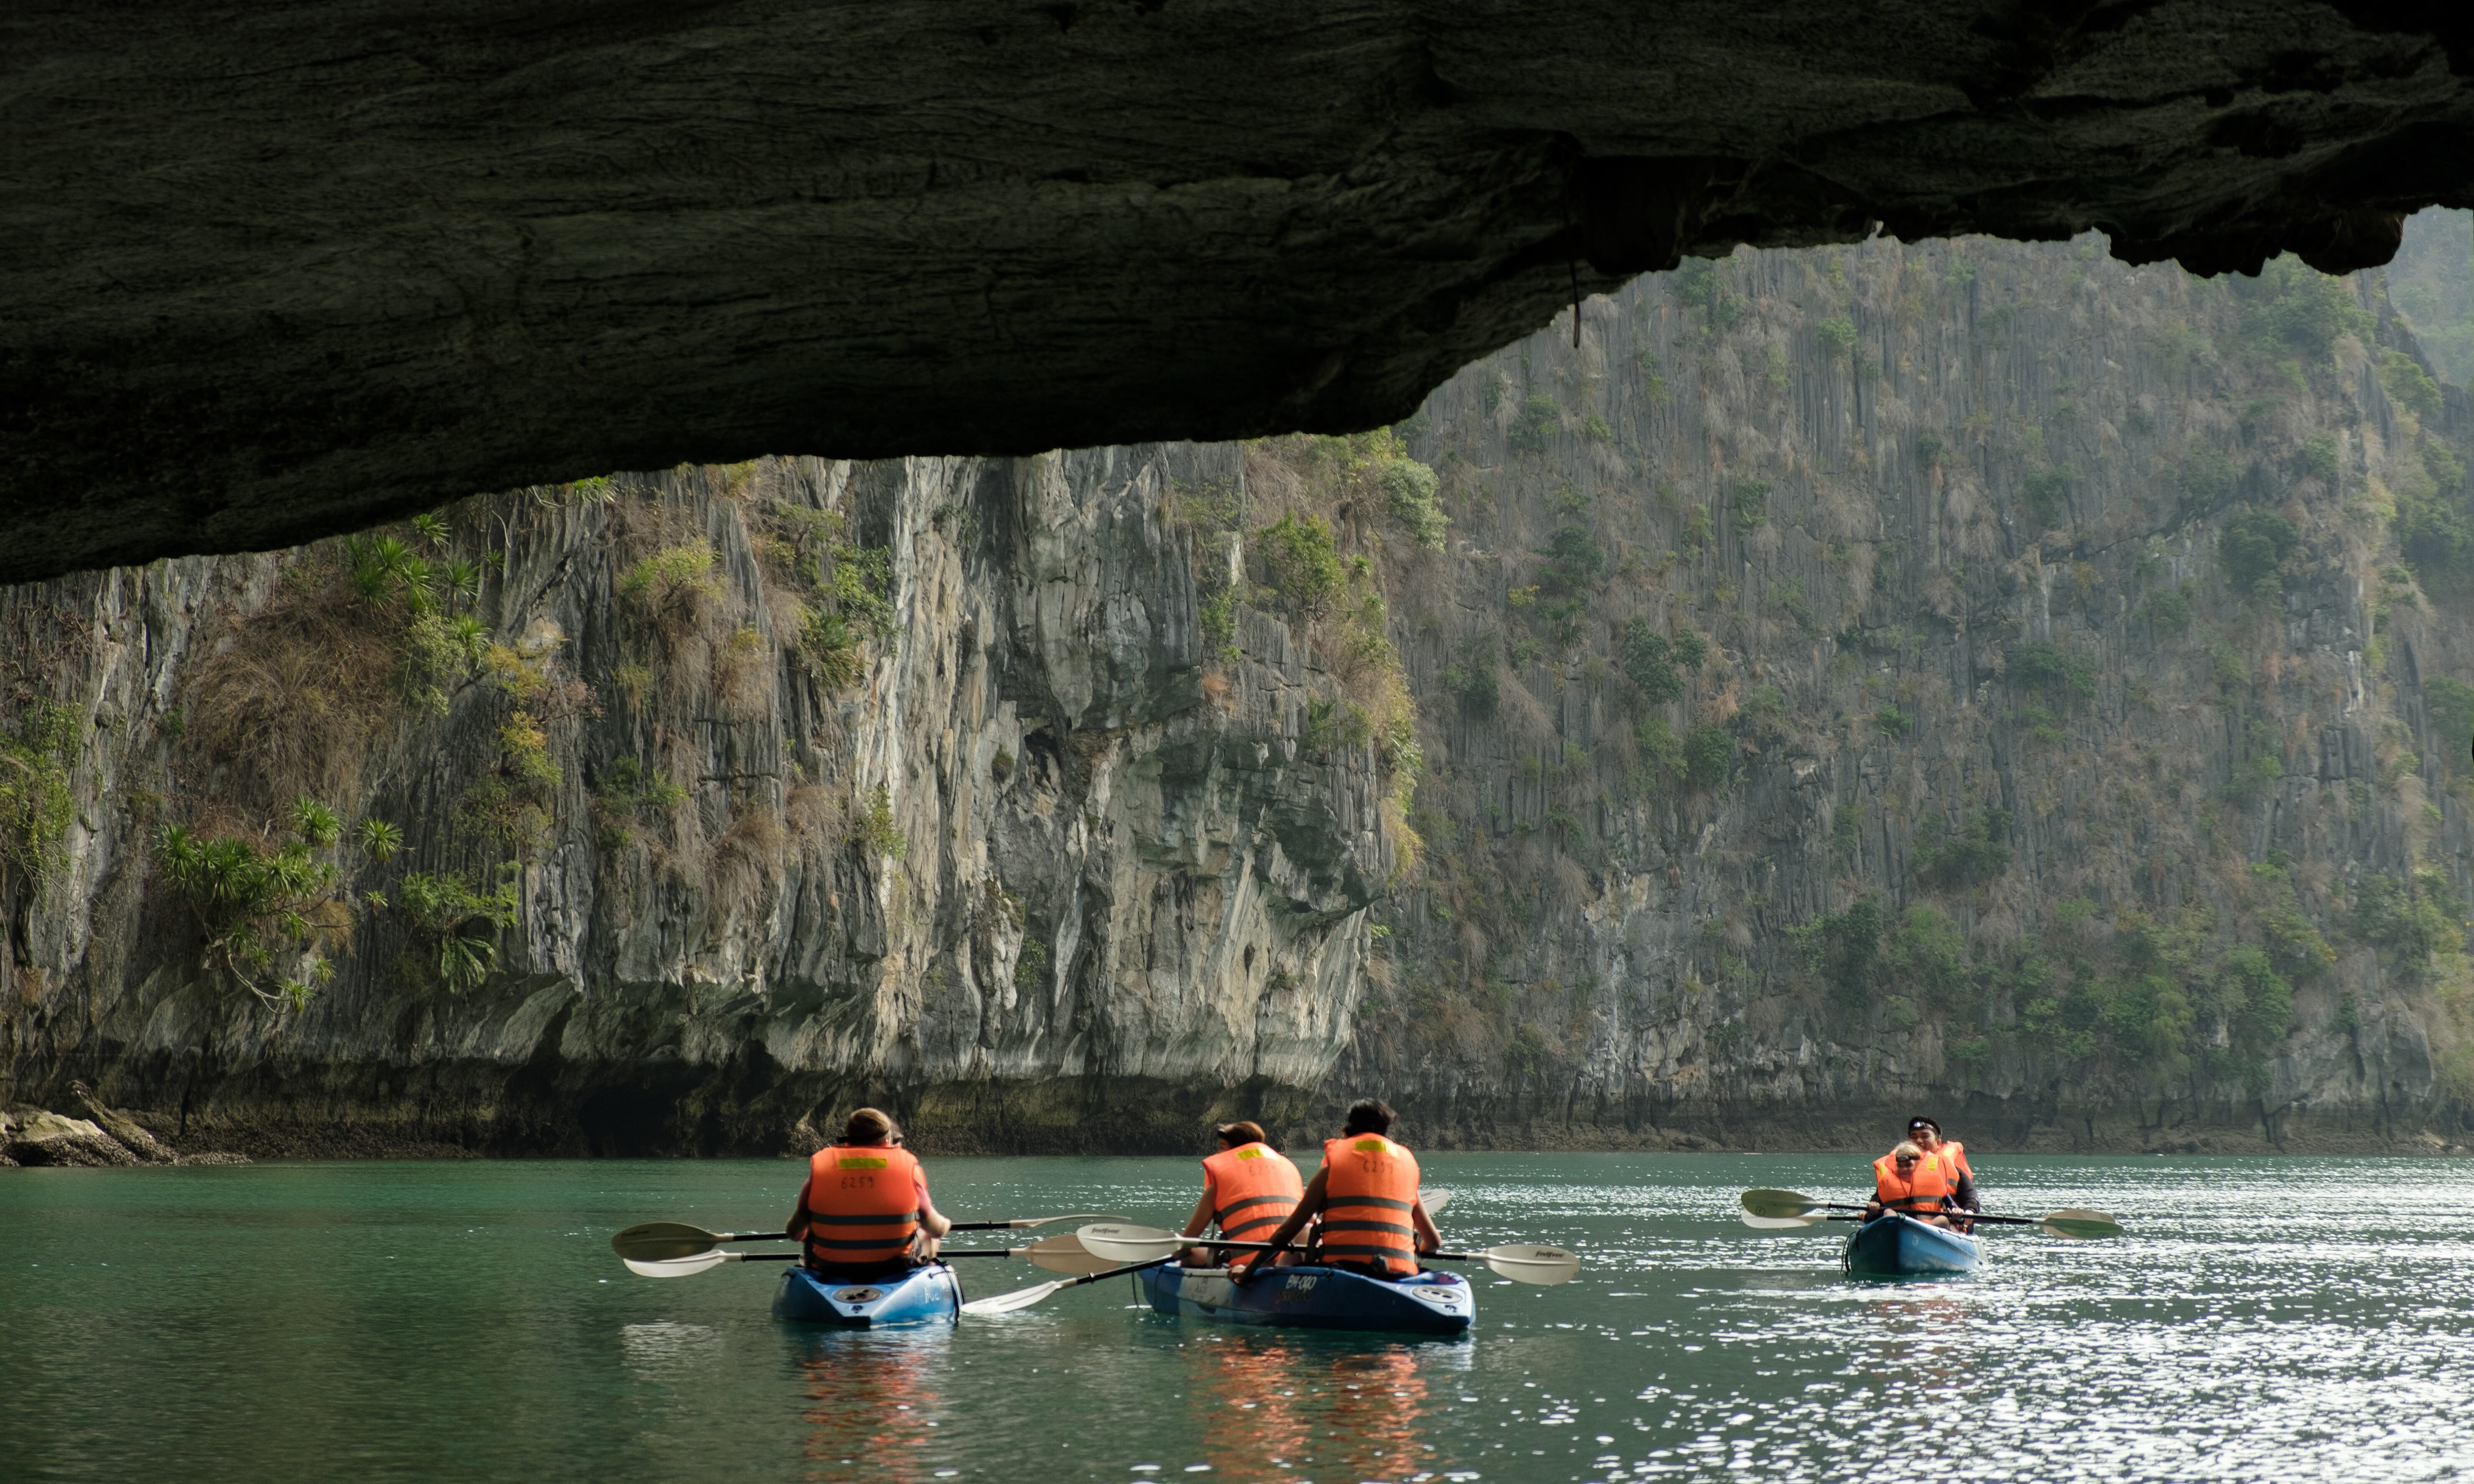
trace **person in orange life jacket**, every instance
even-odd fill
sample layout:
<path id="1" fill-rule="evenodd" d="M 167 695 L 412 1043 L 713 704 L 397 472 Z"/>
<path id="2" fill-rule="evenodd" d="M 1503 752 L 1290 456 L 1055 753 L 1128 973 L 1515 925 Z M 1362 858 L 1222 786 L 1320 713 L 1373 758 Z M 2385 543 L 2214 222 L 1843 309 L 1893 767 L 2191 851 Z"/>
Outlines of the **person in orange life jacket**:
<path id="1" fill-rule="evenodd" d="M 802 1243 L 805 1266 L 823 1272 L 881 1271 L 932 1261 L 951 1224 L 932 1204 L 920 1161 L 901 1146 L 902 1134 L 889 1116 L 870 1107 L 850 1113 L 841 1142 L 816 1152 L 785 1232 Z"/>
<path id="2" fill-rule="evenodd" d="M 1261 1241 L 1287 1216 L 1302 1194 L 1302 1180 L 1294 1164 L 1268 1145 L 1263 1129 L 1249 1120 L 1217 1126 L 1220 1151 L 1203 1160 L 1204 1189 L 1181 1235 L 1201 1236 L 1217 1222 L 1221 1235 L 1231 1240 Z M 1217 1265 L 1214 1250 L 1200 1246 L 1184 1250 L 1181 1264 L 1191 1267 Z M 1282 1265 L 1294 1264 L 1295 1254 L 1278 1254 Z"/>
<path id="3" fill-rule="evenodd" d="M 1971 1212 L 1980 1212 L 1980 1201 L 1963 1144 L 1944 1139 L 1937 1121 L 1926 1115 L 1916 1115 L 1909 1120 L 1907 1136 L 1924 1155 L 1939 1161 L 1956 1207 Z"/>
<path id="4" fill-rule="evenodd" d="M 1931 1225 L 1948 1227 L 1949 1221 L 1940 1214 L 1951 1191 L 1939 1161 L 1925 1154 L 1915 1142 L 1903 1141 L 1888 1155 L 1874 1162 L 1877 1183 L 1875 1198 L 1864 1207 L 1864 1219 L 1869 1222 L 1891 1209 Z"/>
<path id="5" fill-rule="evenodd" d="M 1419 1169 L 1413 1154 L 1387 1137 L 1395 1116 L 1386 1104 L 1369 1098 L 1349 1107 L 1342 1137 L 1325 1142 L 1323 1163 L 1288 1217 L 1265 1241 L 1287 1244 L 1315 1217 L 1322 1217 L 1319 1239 L 1307 1260 L 1388 1278 L 1407 1277 L 1421 1270 L 1418 1255 L 1439 1250 L 1440 1237 L 1418 1193 Z M 1259 1263 L 1231 1272 L 1241 1282 L 1258 1273 Z"/>

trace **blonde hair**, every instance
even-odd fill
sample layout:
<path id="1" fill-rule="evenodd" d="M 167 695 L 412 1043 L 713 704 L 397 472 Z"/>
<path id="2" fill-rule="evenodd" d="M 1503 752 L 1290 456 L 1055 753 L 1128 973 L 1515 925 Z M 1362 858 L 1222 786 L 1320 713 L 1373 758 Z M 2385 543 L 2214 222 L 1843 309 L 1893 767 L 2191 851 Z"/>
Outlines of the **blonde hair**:
<path id="1" fill-rule="evenodd" d="M 1924 1157 L 1924 1151 L 1912 1141 L 1902 1140 L 1891 1153 L 1893 1158 L 1903 1156 L 1911 1156 L 1920 1159 Z"/>

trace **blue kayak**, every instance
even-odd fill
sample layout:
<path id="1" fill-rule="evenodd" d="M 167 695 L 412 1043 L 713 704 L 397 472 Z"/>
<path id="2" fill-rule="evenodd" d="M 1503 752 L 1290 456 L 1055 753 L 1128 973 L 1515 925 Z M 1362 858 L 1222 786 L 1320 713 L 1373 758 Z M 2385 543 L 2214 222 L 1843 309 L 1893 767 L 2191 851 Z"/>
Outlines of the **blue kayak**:
<path id="1" fill-rule="evenodd" d="M 1225 1268 L 1185 1268 L 1171 1264 L 1145 1269 L 1138 1276 L 1153 1308 L 1160 1313 L 1261 1326 L 1456 1335 L 1467 1333 L 1475 1319 L 1472 1287 L 1457 1274 L 1424 1272 L 1395 1282 L 1329 1267 L 1304 1266 L 1275 1270 L 1248 1284 L 1234 1283 Z"/>
<path id="2" fill-rule="evenodd" d="M 1899 1277 L 1964 1274 L 1973 1271 L 1980 1260 L 1980 1248 L 1974 1238 L 1893 1211 L 1858 1227 L 1848 1241 L 1841 1266 L 1850 1276 Z"/>
<path id="3" fill-rule="evenodd" d="M 963 1294 L 951 1267 L 940 1262 L 857 1279 L 834 1279 L 798 1265 L 785 1273 L 773 1303 L 774 1317 L 788 1321 L 859 1328 L 952 1322 L 958 1318 Z"/>

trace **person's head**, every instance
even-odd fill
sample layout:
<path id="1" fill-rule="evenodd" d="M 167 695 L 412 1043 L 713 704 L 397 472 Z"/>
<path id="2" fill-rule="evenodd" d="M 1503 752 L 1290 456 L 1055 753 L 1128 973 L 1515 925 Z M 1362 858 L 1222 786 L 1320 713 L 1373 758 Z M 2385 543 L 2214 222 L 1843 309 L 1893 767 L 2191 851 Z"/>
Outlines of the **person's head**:
<path id="1" fill-rule="evenodd" d="M 1917 1115 L 1909 1119 L 1906 1136 L 1924 1151 L 1928 1153 L 1939 1146 L 1943 1140 L 1941 1130 L 1936 1120 L 1925 1115 Z"/>
<path id="2" fill-rule="evenodd" d="M 1902 1175 L 1910 1174 L 1926 1157 L 1925 1152 L 1914 1141 L 1901 1141 L 1890 1154 L 1893 1163 Z"/>
<path id="3" fill-rule="evenodd" d="M 1224 1150 L 1237 1148 L 1249 1144 L 1268 1142 L 1264 1130 L 1253 1121 L 1240 1120 L 1216 1126 L 1215 1131 Z"/>
<path id="4" fill-rule="evenodd" d="M 1347 1111 L 1343 1132 L 1345 1136 L 1366 1133 L 1387 1135 L 1395 1119 L 1395 1111 L 1379 1099 L 1366 1099 L 1353 1104 Z"/>
<path id="5" fill-rule="evenodd" d="M 863 1107 L 854 1110 L 846 1121 L 843 1143 L 847 1145 L 894 1144 L 900 1141 L 899 1129 L 889 1115 L 876 1108 Z"/>

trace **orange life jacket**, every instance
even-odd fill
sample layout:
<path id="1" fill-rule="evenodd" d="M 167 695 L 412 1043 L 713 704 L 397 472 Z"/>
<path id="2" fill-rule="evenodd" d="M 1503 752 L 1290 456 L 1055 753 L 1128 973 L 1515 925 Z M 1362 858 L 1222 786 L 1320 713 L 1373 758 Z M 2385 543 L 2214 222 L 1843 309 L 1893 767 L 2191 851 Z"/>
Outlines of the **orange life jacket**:
<path id="1" fill-rule="evenodd" d="M 1214 1217 L 1222 1236 L 1234 1240 L 1265 1240 L 1286 1219 L 1303 1194 L 1303 1183 L 1295 1164 L 1261 1142 L 1251 1142 L 1217 1153 L 1203 1160 Z"/>
<path id="2" fill-rule="evenodd" d="M 803 1200 L 805 1258 L 809 1266 L 879 1266 L 909 1258 L 919 1225 L 919 1160 L 908 1151 L 891 1145 L 830 1146 L 812 1156 L 811 1174 Z"/>
<path id="3" fill-rule="evenodd" d="M 1966 1157 L 1963 1144 L 1945 1139 L 1934 1152 L 1934 1156 L 1942 1165 L 1946 1180 L 1954 1190 L 1961 1176 L 1973 1180 L 1973 1173 Z"/>
<path id="4" fill-rule="evenodd" d="M 1419 1198 L 1419 1169 L 1411 1152 L 1379 1135 L 1365 1133 L 1325 1141 L 1323 1170 L 1325 1182 L 1320 1251 L 1323 1257 L 1366 1265 L 1399 1277 L 1419 1272 L 1412 1215 Z"/>
<path id="5" fill-rule="evenodd" d="M 1877 1200 L 1887 1208 L 1918 1216 L 1938 1213 L 1953 1188 L 1937 1156 L 1929 1156 L 1919 1159 L 1908 1177 L 1899 1174 L 1894 1156 L 1886 1155 L 1874 1161 L 1877 1182 Z"/>

